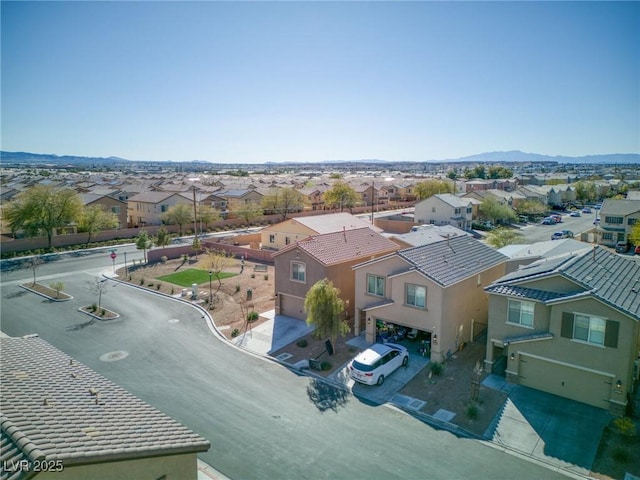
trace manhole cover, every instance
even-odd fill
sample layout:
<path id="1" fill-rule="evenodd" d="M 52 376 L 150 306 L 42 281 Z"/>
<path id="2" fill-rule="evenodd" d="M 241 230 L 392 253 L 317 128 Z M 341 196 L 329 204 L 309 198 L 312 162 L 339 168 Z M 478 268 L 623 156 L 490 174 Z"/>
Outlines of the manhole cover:
<path id="1" fill-rule="evenodd" d="M 167 322 L 169 323 L 173 323 L 171 324 L 177 323 L 181 320 L 177 319 L 171 319 Z"/>
<path id="2" fill-rule="evenodd" d="M 121 360 L 127 357 L 128 356 L 128 352 L 124 351 L 115 351 L 104 354 L 100 358 L 100 360 L 106 362 L 116 361 Z"/>

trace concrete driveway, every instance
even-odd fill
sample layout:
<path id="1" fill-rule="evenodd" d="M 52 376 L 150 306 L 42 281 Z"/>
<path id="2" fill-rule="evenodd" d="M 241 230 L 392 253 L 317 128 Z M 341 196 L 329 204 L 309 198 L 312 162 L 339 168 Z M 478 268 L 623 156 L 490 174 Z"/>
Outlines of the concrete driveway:
<path id="1" fill-rule="evenodd" d="M 502 411 L 496 418 L 485 434 L 496 446 L 503 446 L 566 471 L 588 476 L 594 460 L 604 428 L 613 417 L 605 410 L 519 385 L 510 385 L 505 383 L 504 378 L 490 374 L 482 385 L 510 392 Z"/>
<path id="2" fill-rule="evenodd" d="M 352 392 L 354 396 L 375 404 L 383 404 L 389 402 L 394 396 L 401 389 L 419 372 L 429 363 L 429 359 L 419 355 L 410 353 L 408 366 L 403 367 L 399 367 L 394 373 L 387 377 L 381 386 L 375 385 L 371 386 L 358 383 L 351 379 L 348 372 L 347 364 L 344 365 L 329 376 L 331 380 L 344 385 Z"/>

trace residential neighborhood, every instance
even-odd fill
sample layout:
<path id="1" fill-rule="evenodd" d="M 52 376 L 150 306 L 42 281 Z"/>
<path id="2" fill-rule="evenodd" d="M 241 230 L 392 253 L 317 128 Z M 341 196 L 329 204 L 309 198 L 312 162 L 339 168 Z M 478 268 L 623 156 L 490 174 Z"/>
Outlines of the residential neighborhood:
<path id="1" fill-rule="evenodd" d="M 386 374 L 391 378 L 367 389 L 340 373 L 349 371 L 348 365 L 333 365 L 327 376 L 360 398 L 397 405 L 400 398 L 424 406 L 430 390 L 421 379 L 479 350 L 483 355 L 474 359 L 485 397 L 517 386 L 590 406 L 613 419 L 637 416 L 640 363 L 640 260 L 634 228 L 640 215 L 640 204 L 631 169 L 625 182 L 574 178 L 569 184 L 538 185 L 530 177 L 516 175 L 504 181 L 458 180 L 449 183 L 454 193 L 432 193 L 420 196 L 430 185 L 440 189 L 445 175 L 418 176 L 399 172 L 316 172 L 303 181 L 300 175 L 251 174 L 244 176 L 196 173 L 135 175 L 94 173 L 72 174 L 54 170 L 48 176 L 25 174 L 19 169 L 2 169 L 3 255 L 19 259 L 21 255 L 46 251 L 44 241 L 33 230 L 16 228 L 11 215 L 12 203 L 39 186 L 47 191 L 74 190 L 83 209 L 96 206 L 112 219 L 101 228 L 87 232 L 82 219 L 55 228 L 51 243 L 59 248 L 93 239 L 96 245 L 136 244 L 143 231 L 149 238 L 146 268 L 187 257 L 199 265 L 215 252 L 224 252 L 251 275 L 240 309 L 255 308 L 256 301 L 269 306 L 257 312 L 258 326 L 236 333 L 225 329 L 221 338 L 308 375 L 314 375 L 314 357 L 328 358 L 326 351 L 301 360 L 291 345 L 309 335 L 307 294 L 316 283 L 327 280 L 342 302 L 338 318 L 348 332 L 345 338 L 335 337 L 330 348 L 339 348 L 347 364 L 372 345 L 402 345 L 409 365 Z M 575 237 L 548 241 L 553 228 L 543 224 L 549 214 L 575 229 Z M 336 181 L 352 190 L 353 202 L 332 203 L 331 191 Z M 12 458 L 26 458 L 7 425 L 1 431 Z M 494 230 L 514 232 L 514 240 L 499 248 L 490 243 Z M 211 302 L 212 284 L 193 290 L 192 303 Z M 229 309 L 219 306 L 205 312 L 220 329 L 226 324 L 218 316 Z M 262 272 L 270 293 L 255 284 L 256 272 Z M 459 420 L 450 420 L 450 429 L 466 423 L 462 412 Z M 163 228 L 175 242 L 160 241 Z M 466 385 L 464 378 L 452 378 L 459 388 Z M 285 194 L 292 202 L 273 204 Z M 572 215 L 590 207 L 593 214 Z M 256 344 L 259 338 L 268 339 L 265 348 Z M 289 332 L 279 340 L 278 327 Z M 507 209 L 496 214 L 489 205 Z M 538 209 L 525 215 L 532 202 Z M 484 438 L 498 438 L 487 429 Z M 167 297 L 185 298 L 183 291 Z M 195 471 L 192 452 L 189 471 Z M 262 330 L 273 322 L 278 328 Z M 497 381 L 501 388 L 486 387 Z M 399 180 L 383 182 L 381 177 Z"/>

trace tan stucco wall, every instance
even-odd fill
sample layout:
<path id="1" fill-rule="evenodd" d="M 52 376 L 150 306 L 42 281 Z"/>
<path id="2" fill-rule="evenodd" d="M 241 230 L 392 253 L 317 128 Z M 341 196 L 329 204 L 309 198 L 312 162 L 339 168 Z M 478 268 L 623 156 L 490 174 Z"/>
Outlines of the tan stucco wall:
<path id="1" fill-rule="evenodd" d="M 261 231 L 261 241 L 263 248 L 267 248 L 279 250 L 287 246 L 286 239 L 289 238 L 289 244 L 294 244 L 295 242 L 306 238 L 317 233 L 293 219 L 290 219 L 266 228 Z M 274 242 L 270 242 L 270 235 L 274 235 Z"/>
<path id="2" fill-rule="evenodd" d="M 432 343 L 431 360 L 441 361 L 449 350 L 453 353 L 461 344 L 471 341 L 471 322 L 487 323 L 488 309 L 488 294 L 483 290 L 485 286 L 504 274 L 504 263 L 482 273 L 481 278 L 476 275 L 451 286 L 444 288 L 417 272 L 413 271 L 391 278 L 386 277 L 385 290 L 385 298 L 394 300 L 393 304 L 368 311 L 365 317 L 366 340 L 370 342 L 375 342 L 376 319 L 437 334 L 437 342 Z M 366 279 L 368 274 L 386 276 L 406 269 L 408 264 L 396 256 L 356 269 L 356 289 L 355 294 L 356 312 L 369 305 L 384 299 L 366 294 L 367 286 Z M 426 297 L 426 310 L 404 305 L 405 287 L 408 283 L 425 286 L 427 290 Z"/>
<path id="3" fill-rule="evenodd" d="M 40 480 L 84 480 L 88 479 L 117 480 L 130 478 L 140 480 L 156 480 L 164 475 L 168 479 L 174 479 L 197 480 L 197 454 L 189 454 L 157 457 L 127 461 L 100 463 L 82 466 L 64 467 L 63 472 L 43 472 L 34 477 Z"/>
<path id="4" fill-rule="evenodd" d="M 146 202 L 138 202 L 129 200 L 127 210 L 129 222 L 133 225 L 143 226 L 138 221 L 140 217 L 144 217 L 145 221 L 145 225 L 161 225 L 161 215 L 167 212 L 161 212 L 161 205 L 167 205 L 168 208 L 178 204 L 194 205 L 185 198 L 179 195 L 173 195 L 157 204 L 154 204 Z M 186 224 L 183 228 L 189 228 Z"/>
<path id="5" fill-rule="evenodd" d="M 638 322 L 597 300 L 592 298 L 579 300 L 548 306 L 535 301 L 534 328 L 529 328 L 506 324 L 507 314 L 507 297 L 490 295 L 490 314 L 487 341 L 487 364 L 494 362 L 492 346 L 496 341 L 501 341 L 506 337 L 524 335 L 536 332 L 550 332 L 554 337 L 550 339 L 514 343 L 505 347 L 504 353 L 507 357 L 507 373 L 512 381 L 518 382 L 519 369 L 522 355 L 532 355 L 557 362 L 562 365 L 574 366 L 591 371 L 595 374 L 621 380 L 625 392 L 632 386 L 633 362 L 638 350 L 640 330 Z M 617 348 L 597 346 L 561 337 L 562 312 L 582 313 L 601 317 L 620 322 Z M 566 381 L 566 370 L 561 368 L 556 372 L 551 372 L 554 364 L 550 363 L 544 377 L 538 380 L 540 389 L 557 394 L 563 394 L 558 385 Z M 569 391 L 563 395 L 575 399 L 581 393 L 581 387 L 576 385 L 573 391 Z M 625 401 L 626 396 L 611 390 L 612 400 Z M 598 402 L 586 397 L 582 400 L 595 406 Z M 601 381 L 594 375 L 594 381 Z M 513 352 L 514 358 L 509 358 Z"/>

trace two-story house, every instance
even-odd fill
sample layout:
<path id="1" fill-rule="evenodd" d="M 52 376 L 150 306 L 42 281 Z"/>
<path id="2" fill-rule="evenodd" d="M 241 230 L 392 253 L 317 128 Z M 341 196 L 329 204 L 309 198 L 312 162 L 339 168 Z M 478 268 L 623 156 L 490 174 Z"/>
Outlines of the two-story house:
<path id="1" fill-rule="evenodd" d="M 306 316 L 304 309 L 304 302 L 307 292 L 316 282 L 328 278 L 341 292 L 341 299 L 345 301 L 347 318 L 353 318 L 354 310 L 354 273 L 351 267 L 367 259 L 375 258 L 387 254 L 400 248 L 398 244 L 383 236 L 369 227 L 364 227 L 308 237 L 280 250 L 273 255 L 275 268 L 276 313 L 304 320 Z"/>
<path id="2" fill-rule="evenodd" d="M 388 255 L 353 266 L 355 273 L 355 315 L 354 334 L 364 328 L 366 340 L 371 343 L 378 341 L 382 330 L 399 326 L 416 331 L 426 342 L 430 342 L 430 359 L 440 361 L 472 339 L 478 331 L 479 324 L 486 325 L 488 312 L 488 296 L 483 287 L 504 275 L 507 257 L 469 236 L 459 236 L 427 244 L 400 250 Z"/>
<path id="3" fill-rule="evenodd" d="M 596 246 L 586 252 L 541 260 L 504 276 L 486 288 L 490 296 L 485 370 L 504 375 L 509 381 L 606 409 L 616 414 L 623 414 L 628 400 L 627 396 L 637 388 L 640 364 L 640 264 Z"/>
<path id="4" fill-rule="evenodd" d="M 599 230 L 601 243 L 608 246 L 614 246 L 618 242 L 628 242 L 629 234 L 634 225 L 640 221 L 640 200 L 606 199 L 603 203 L 600 212 L 600 219 Z"/>
<path id="5" fill-rule="evenodd" d="M 179 204 L 193 204 L 188 198 L 189 197 L 176 192 L 144 192 L 132 196 L 128 199 L 127 203 L 128 223 L 130 227 L 141 227 L 162 224 L 162 215 L 168 211 L 173 206 Z"/>
<path id="6" fill-rule="evenodd" d="M 446 194 L 436 194 L 415 204 L 415 222 L 423 224 L 445 225 L 448 224 L 461 229 L 466 230 L 471 229 L 473 209 L 471 201 L 448 193 Z"/>
<path id="7" fill-rule="evenodd" d="M 117 229 L 126 228 L 127 226 L 127 202 L 118 199 L 110 196 L 92 193 L 84 193 L 79 195 L 85 206 L 99 205 L 102 209 L 115 215 L 118 221 Z"/>

